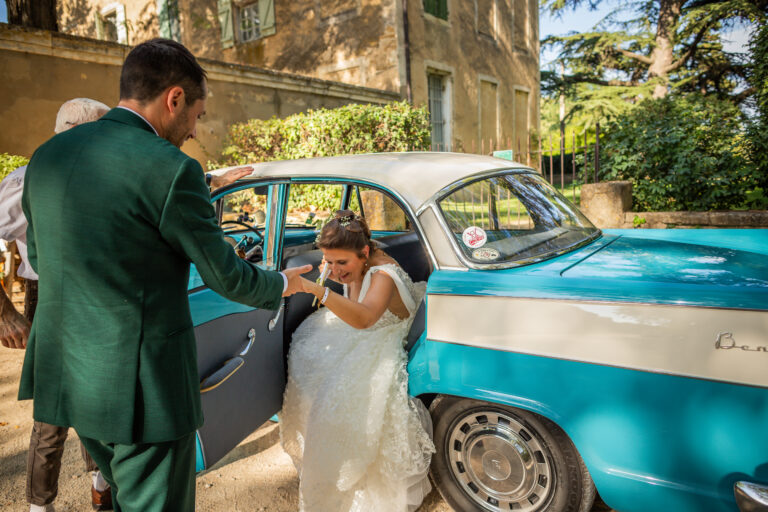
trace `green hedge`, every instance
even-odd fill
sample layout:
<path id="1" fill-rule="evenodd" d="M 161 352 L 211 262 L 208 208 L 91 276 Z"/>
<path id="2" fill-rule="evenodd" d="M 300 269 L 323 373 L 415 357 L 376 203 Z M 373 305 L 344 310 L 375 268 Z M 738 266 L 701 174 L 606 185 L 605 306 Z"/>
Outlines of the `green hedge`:
<path id="1" fill-rule="evenodd" d="M 211 163 L 213 167 L 279 160 L 375 152 L 384 152 L 428 149 L 430 142 L 430 132 L 429 115 L 426 107 L 416 108 L 403 101 L 381 106 L 377 105 L 349 105 L 334 109 L 319 109 L 293 115 L 283 119 L 273 118 L 266 120 L 254 119 L 230 126 L 221 159 L 217 162 Z"/>
<path id="2" fill-rule="evenodd" d="M 605 130 L 605 138 L 601 138 L 601 179 L 621 179 L 632 181 L 634 209 L 638 211 L 694 211 L 739 208 L 749 203 L 749 193 L 765 182 L 765 176 L 755 168 L 748 155 L 743 127 L 742 113 L 731 103 L 696 94 L 681 96 L 671 95 L 664 99 L 644 101 Z"/>
<path id="3" fill-rule="evenodd" d="M 22 156 L 12 155 L 5 153 L 0 153 L 0 181 L 4 178 L 14 170 L 19 167 L 25 165 L 29 162 L 28 158 Z"/>

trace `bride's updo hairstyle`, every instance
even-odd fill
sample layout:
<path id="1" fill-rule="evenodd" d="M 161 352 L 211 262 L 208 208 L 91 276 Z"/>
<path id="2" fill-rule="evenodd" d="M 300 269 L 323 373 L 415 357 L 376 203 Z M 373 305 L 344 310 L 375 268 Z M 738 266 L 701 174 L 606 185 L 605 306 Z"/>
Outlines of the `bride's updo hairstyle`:
<path id="1" fill-rule="evenodd" d="M 370 256 L 376 250 L 374 242 L 371 239 L 371 233 L 364 218 L 357 215 L 351 210 L 340 210 L 335 212 L 333 217 L 322 229 L 320 234 L 317 239 L 317 246 L 321 249 L 340 249 L 351 250 L 357 252 L 358 256 L 362 257 L 364 248 L 368 246 Z"/>

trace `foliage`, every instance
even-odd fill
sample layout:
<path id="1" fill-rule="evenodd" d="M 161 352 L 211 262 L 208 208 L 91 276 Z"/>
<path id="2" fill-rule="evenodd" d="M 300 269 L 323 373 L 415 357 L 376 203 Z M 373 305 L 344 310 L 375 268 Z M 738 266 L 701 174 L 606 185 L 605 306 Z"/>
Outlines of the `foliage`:
<path id="1" fill-rule="evenodd" d="M 381 106 L 352 104 L 335 109 L 321 109 L 295 114 L 283 119 L 273 118 L 266 120 L 255 119 L 233 125 L 229 128 L 228 137 L 220 161 L 207 163 L 209 168 L 215 168 L 267 161 L 364 153 L 417 150 L 427 150 L 430 145 L 430 132 L 429 115 L 426 107 L 416 108 L 404 101 Z M 296 209 L 332 210 L 340 205 L 341 187 L 318 186 L 292 187 L 290 201 Z"/>
<path id="2" fill-rule="evenodd" d="M 697 94 L 691 94 L 644 101 L 635 109 L 607 129 L 605 139 L 601 138 L 603 149 L 601 156 L 602 179 L 623 179 L 633 182 L 633 199 L 636 210 L 649 211 L 728 209 L 741 206 L 745 201 L 747 192 L 760 185 L 765 178 L 751 169 L 744 148 L 744 135 L 741 129 L 741 112 L 732 103 Z"/>
<path id="3" fill-rule="evenodd" d="M 754 32 L 750 41 L 750 66 L 748 76 L 748 82 L 754 91 L 752 105 L 750 105 L 755 113 L 754 118 L 750 120 L 748 131 L 749 147 L 750 155 L 758 173 L 768 176 L 768 59 L 764 56 L 768 55 L 768 22 Z"/>
<path id="4" fill-rule="evenodd" d="M 635 215 L 632 222 L 634 228 L 639 228 L 645 224 L 647 223 L 647 222 L 646 218 Z"/>
<path id="5" fill-rule="evenodd" d="M 542 93 L 554 97 L 562 93 L 571 98 L 578 98 L 577 106 L 586 101 L 597 103 L 606 113 L 619 108 L 622 103 L 635 103 L 651 96 L 662 97 L 671 92 L 697 92 L 714 93 L 721 98 L 728 98 L 737 103 L 744 99 L 739 90 L 746 72 L 742 55 L 729 53 L 723 50 L 721 31 L 740 22 L 759 24 L 766 21 L 765 0 L 645 0 L 641 2 L 617 3 L 618 7 L 589 32 L 548 37 L 542 45 L 560 48 L 558 62 L 569 72 L 561 74 L 549 69 L 542 72 Z M 541 7 L 558 16 L 585 4 L 594 10 L 603 0 L 540 0 Z"/>
<path id="6" fill-rule="evenodd" d="M 428 149 L 430 142 L 429 114 L 425 107 L 416 108 L 404 101 L 381 106 L 352 104 L 335 109 L 321 109 L 295 114 L 284 119 L 272 118 L 268 120 L 254 119 L 231 126 L 219 166 L 234 165 L 267 161 L 375 152 L 418 150 Z"/>
<path id="7" fill-rule="evenodd" d="M 6 153 L 0 153 L 0 180 L 4 178 L 14 170 L 19 167 L 25 165 L 29 162 L 28 158 L 21 156 L 13 155 Z"/>

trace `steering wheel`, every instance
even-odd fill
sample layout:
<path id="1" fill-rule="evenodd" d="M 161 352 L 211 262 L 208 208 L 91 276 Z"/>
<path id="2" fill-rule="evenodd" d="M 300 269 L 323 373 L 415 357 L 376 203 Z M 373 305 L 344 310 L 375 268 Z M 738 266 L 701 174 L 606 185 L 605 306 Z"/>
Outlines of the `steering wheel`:
<path id="1" fill-rule="evenodd" d="M 241 221 L 232 220 L 221 221 L 221 226 L 223 229 L 226 224 L 232 224 L 240 226 L 254 233 L 256 238 L 253 242 L 253 246 L 245 251 L 243 258 L 246 259 L 250 258 L 258 249 L 263 251 L 264 233 L 264 229 L 253 226 Z M 243 240 L 234 243 L 233 247 L 237 250 Z M 234 238 L 230 235 L 228 236 L 234 240 Z M 224 235 L 227 235 L 226 230 Z"/>

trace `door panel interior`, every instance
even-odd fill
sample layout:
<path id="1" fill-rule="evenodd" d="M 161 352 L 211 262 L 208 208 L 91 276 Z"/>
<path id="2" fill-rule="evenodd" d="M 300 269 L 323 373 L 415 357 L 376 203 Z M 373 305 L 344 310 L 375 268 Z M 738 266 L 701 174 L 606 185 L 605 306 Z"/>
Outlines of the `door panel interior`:
<path id="1" fill-rule="evenodd" d="M 285 374 L 283 366 L 282 317 L 271 332 L 268 328 L 269 322 L 277 315 L 274 311 L 254 309 L 250 311 L 221 316 L 196 327 L 199 376 L 205 390 L 201 396 L 205 424 L 198 431 L 205 467 L 209 468 L 273 415 L 280 410 L 285 383 Z M 253 329 L 253 343 L 249 346 L 249 332 Z"/>

